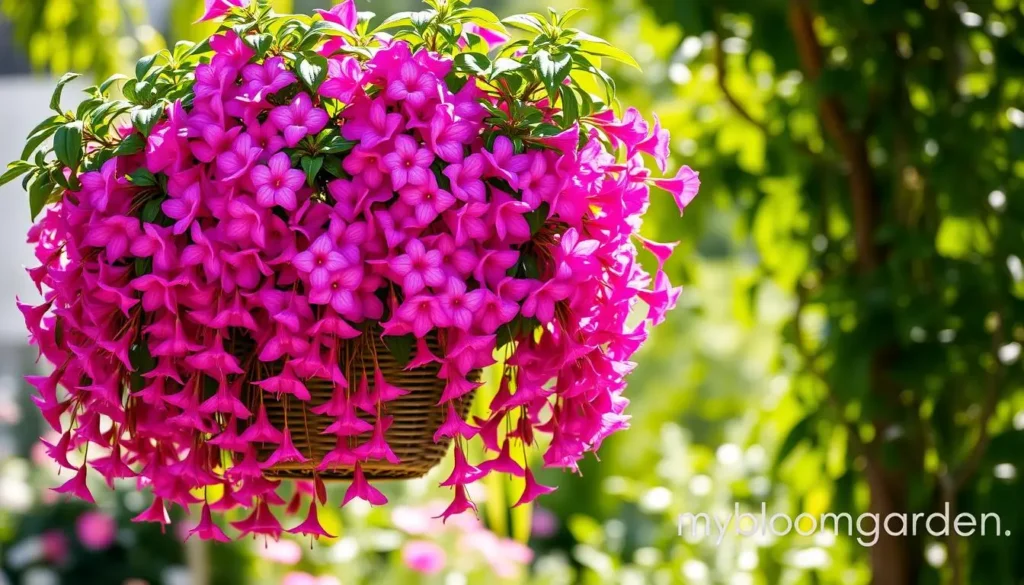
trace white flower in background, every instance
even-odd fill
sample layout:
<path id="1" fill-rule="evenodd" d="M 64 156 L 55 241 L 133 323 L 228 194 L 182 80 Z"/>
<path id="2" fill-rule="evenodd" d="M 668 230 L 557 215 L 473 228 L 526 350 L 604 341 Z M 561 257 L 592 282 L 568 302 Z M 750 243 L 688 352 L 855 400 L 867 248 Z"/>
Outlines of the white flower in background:
<path id="1" fill-rule="evenodd" d="M 23 575 L 22 580 L 22 585 L 60 585 L 60 580 L 58 574 L 50 569 L 42 568 L 32 568 Z"/>
<path id="2" fill-rule="evenodd" d="M 187 567 L 183 566 L 172 566 L 165 569 L 163 572 L 161 581 L 166 585 L 192 585 L 192 581 L 190 573 Z"/>
<path id="3" fill-rule="evenodd" d="M 33 537 L 19 542 L 7 550 L 6 558 L 6 565 L 15 570 L 19 570 L 42 559 L 45 551 L 42 539 L 37 537 Z"/>

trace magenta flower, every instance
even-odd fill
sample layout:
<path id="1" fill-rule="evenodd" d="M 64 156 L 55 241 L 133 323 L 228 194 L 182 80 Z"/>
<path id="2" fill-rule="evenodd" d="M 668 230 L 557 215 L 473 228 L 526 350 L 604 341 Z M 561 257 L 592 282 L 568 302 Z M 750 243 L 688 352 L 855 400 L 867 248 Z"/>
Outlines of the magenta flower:
<path id="1" fill-rule="evenodd" d="M 139 218 L 124 216 L 112 216 L 93 226 L 86 236 L 84 242 L 87 245 L 99 247 L 104 249 L 107 260 L 111 262 L 118 260 L 126 255 L 129 251 L 130 245 L 141 233 Z"/>
<path id="2" fill-rule="evenodd" d="M 162 209 L 169 218 L 177 220 L 174 226 L 174 233 L 180 235 L 189 229 L 196 217 L 199 211 L 201 192 L 200 184 L 198 182 L 191 185 L 182 192 L 180 196 L 176 197 L 172 194 L 162 203 Z"/>
<path id="3" fill-rule="evenodd" d="M 464 281 L 454 278 L 449 278 L 447 284 L 445 292 L 439 296 L 440 305 L 446 316 L 445 322 L 451 323 L 455 327 L 463 331 L 469 330 L 473 323 L 474 314 L 480 309 L 484 296 L 484 291 L 479 289 L 468 292 Z"/>
<path id="4" fill-rule="evenodd" d="M 248 65 L 242 69 L 243 90 L 250 100 L 259 102 L 266 96 L 273 94 L 298 81 L 296 75 L 288 70 L 282 57 L 278 56 L 266 60 L 263 64 L 254 64 Z"/>
<path id="5" fill-rule="evenodd" d="M 254 168 L 252 172 L 253 183 L 257 190 L 256 197 L 259 204 L 264 207 L 280 206 L 288 210 L 294 210 L 297 206 L 297 191 L 301 189 L 306 180 L 305 174 L 300 170 L 292 169 L 289 157 L 284 153 L 278 153 L 271 158 L 267 165 L 260 165 Z"/>
<path id="6" fill-rule="evenodd" d="M 482 202 L 486 200 L 486 187 L 481 179 L 484 173 L 485 158 L 477 152 L 468 156 L 460 163 L 451 164 L 445 168 L 443 172 L 450 180 L 452 194 L 461 201 L 473 201 Z"/>
<path id="7" fill-rule="evenodd" d="M 445 281 L 445 275 L 441 268 L 442 255 L 438 250 L 428 250 L 420 240 L 410 240 L 406 245 L 406 253 L 396 257 L 390 261 L 389 266 L 401 279 L 401 285 L 406 295 L 415 295 L 428 286 L 435 287 L 442 285 Z"/>
<path id="8" fill-rule="evenodd" d="M 390 173 L 393 189 L 398 190 L 409 184 L 414 185 L 425 185 L 430 177 L 429 165 L 434 161 L 434 155 L 427 149 L 421 147 L 412 137 L 405 135 L 400 135 L 395 138 L 394 151 L 384 156 L 382 163 L 384 168 Z"/>
<path id="9" fill-rule="evenodd" d="M 673 179 L 655 179 L 651 182 L 656 186 L 669 192 L 673 197 L 681 213 L 684 212 L 686 207 L 691 203 L 698 193 L 700 185 L 699 174 L 687 166 L 682 166 Z"/>
<path id="10" fill-rule="evenodd" d="M 205 10 L 199 22 L 213 20 L 221 17 L 228 13 L 233 7 L 242 7 L 247 6 L 250 0 L 205 0 Z"/>
<path id="11" fill-rule="evenodd" d="M 402 115 L 397 113 L 388 113 L 384 103 L 380 100 L 373 100 L 367 108 L 361 108 L 366 115 L 357 117 L 345 124 L 342 128 L 342 134 L 346 139 L 359 141 L 367 149 L 372 148 L 392 138 L 403 121 Z"/>
<path id="12" fill-rule="evenodd" d="M 195 535 L 204 540 L 215 540 L 221 542 L 230 542 L 230 540 L 219 527 L 213 521 L 209 503 L 203 505 L 202 509 L 200 522 L 193 529 L 188 532 L 188 537 Z"/>
<path id="13" fill-rule="evenodd" d="M 346 267 L 348 263 L 341 254 L 336 251 L 334 244 L 330 237 L 325 234 L 315 240 L 309 249 L 295 256 L 292 261 L 293 265 L 302 273 L 308 276 L 310 284 L 316 289 L 327 287 L 332 274 Z"/>
<path id="14" fill-rule="evenodd" d="M 319 9 L 315 12 L 320 15 L 325 21 L 337 24 L 351 31 L 355 31 L 358 23 L 358 15 L 356 6 L 354 0 L 345 0 L 339 3 L 329 10 L 323 10 Z"/>
<path id="15" fill-rule="evenodd" d="M 396 319 L 410 327 L 416 337 L 423 337 L 436 325 L 447 322 L 447 316 L 435 298 L 425 295 L 420 295 L 406 299 L 396 310 Z"/>
<path id="16" fill-rule="evenodd" d="M 360 463 L 356 463 L 355 466 L 353 479 L 343 499 L 343 505 L 356 498 L 361 499 L 373 505 L 383 505 L 387 503 L 387 498 L 378 490 L 371 485 L 366 479 Z"/>
<path id="17" fill-rule="evenodd" d="M 501 240 L 525 241 L 530 238 L 530 225 L 524 216 L 531 210 L 527 203 L 514 199 L 506 193 L 500 190 L 494 192 L 493 201 L 493 219 L 497 235 Z"/>
<path id="18" fill-rule="evenodd" d="M 499 136 L 495 139 L 492 151 L 484 150 L 480 152 L 489 164 L 489 169 L 492 174 L 507 181 L 513 189 L 518 189 L 518 179 L 517 174 L 528 169 L 530 164 L 528 155 L 522 154 L 516 154 L 511 140 L 504 136 Z"/>
<path id="19" fill-rule="evenodd" d="M 434 78 L 413 61 L 406 61 L 400 68 L 396 77 L 388 83 L 386 94 L 387 98 L 393 101 L 406 103 L 414 109 L 421 108 L 432 95 L 436 95 L 438 88 L 436 78 Z"/>
<path id="20" fill-rule="evenodd" d="M 314 107 L 308 94 L 301 93 L 287 106 L 280 106 L 271 111 L 269 119 L 279 129 L 283 132 L 285 143 L 290 147 L 295 147 L 304 137 L 317 134 L 325 128 L 329 120 L 327 113 L 323 110 Z"/>
<path id="21" fill-rule="evenodd" d="M 466 121 L 455 121 L 451 106 L 438 105 L 430 125 L 429 144 L 436 155 L 443 160 L 450 163 L 457 163 L 463 160 L 465 147 L 478 130 L 473 125 Z"/>
<path id="22" fill-rule="evenodd" d="M 412 207 L 417 226 L 427 226 L 443 212 L 453 205 L 456 200 L 449 192 L 439 188 L 436 177 L 432 174 L 427 174 L 427 182 L 420 184 L 411 184 L 401 189 L 400 194 L 400 201 Z"/>
<path id="23" fill-rule="evenodd" d="M 262 149 L 254 144 L 251 136 L 247 134 L 239 134 L 230 150 L 217 158 L 217 167 L 223 181 L 235 181 L 250 170 L 262 153 Z"/>
<path id="24" fill-rule="evenodd" d="M 350 56 L 331 58 L 328 62 L 328 71 L 327 78 L 319 90 L 320 96 L 336 99 L 347 103 L 352 101 L 353 97 L 362 85 L 363 72 L 357 59 Z M 349 0 L 344 4 L 351 4 L 351 0 Z"/>

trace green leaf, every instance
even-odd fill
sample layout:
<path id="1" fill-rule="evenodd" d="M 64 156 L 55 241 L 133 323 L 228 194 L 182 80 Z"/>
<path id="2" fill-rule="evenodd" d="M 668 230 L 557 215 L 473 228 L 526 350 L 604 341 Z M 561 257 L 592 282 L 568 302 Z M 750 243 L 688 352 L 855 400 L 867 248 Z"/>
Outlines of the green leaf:
<path id="1" fill-rule="evenodd" d="M 142 187 L 154 186 L 158 184 L 155 175 L 144 167 L 142 167 L 129 174 L 127 177 L 131 183 L 137 186 Z"/>
<path id="2" fill-rule="evenodd" d="M 416 13 L 409 11 L 405 11 L 403 12 L 399 12 L 385 19 L 381 24 L 377 26 L 374 32 L 391 28 L 412 24 L 412 16 Z"/>
<path id="3" fill-rule="evenodd" d="M 50 199 L 56 186 L 46 173 L 39 173 L 30 183 L 28 191 L 29 195 L 31 219 L 34 221 Z"/>
<path id="4" fill-rule="evenodd" d="M 108 78 L 104 82 L 100 84 L 99 89 L 100 93 L 105 95 L 113 85 L 119 81 L 127 80 L 129 78 L 123 74 L 118 73 L 113 75 Z"/>
<path id="5" fill-rule="evenodd" d="M 306 174 L 308 183 L 310 187 L 315 186 L 316 177 L 322 168 L 324 163 L 324 157 L 310 157 L 306 156 L 301 159 L 301 165 Z"/>
<path id="6" fill-rule="evenodd" d="M 139 107 L 132 112 L 131 117 L 133 125 L 144 136 L 148 136 L 152 129 L 160 119 L 164 112 L 165 106 L 162 104 L 157 104 L 149 108 L 143 108 Z"/>
<path id="7" fill-rule="evenodd" d="M 77 121 L 64 125 L 57 129 L 54 138 L 54 152 L 57 158 L 65 167 L 76 170 L 81 161 L 84 150 L 82 138 L 83 132 L 83 125 L 81 121 Z"/>
<path id="8" fill-rule="evenodd" d="M 53 135 L 62 124 L 65 119 L 61 116 L 55 116 L 46 120 L 36 127 L 28 137 L 24 148 L 21 155 L 21 160 L 28 160 L 31 156 L 42 143 Z"/>
<path id="9" fill-rule="evenodd" d="M 491 66 L 491 60 L 485 55 L 480 53 L 470 52 L 458 54 L 453 61 L 454 68 L 459 71 L 466 72 L 481 76 L 485 75 Z"/>
<path id="10" fill-rule="evenodd" d="M 566 129 L 580 119 L 580 108 L 576 93 L 573 87 L 565 85 L 559 86 L 559 96 L 561 101 L 562 115 L 561 128 Z"/>
<path id="11" fill-rule="evenodd" d="M 0 177 L 0 187 L 10 182 L 36 167 L 30 163 L 22 160 L 11 162 L 7 167 L 7 170 Z"/>
<path id="12" fill-rule="evenodd" d="M 411 360 L 412 349 L 415 344 L 416 337 L 412 334 L 408 334 L 403 336 L 384 336 L 383 340 L 390 353 L 394 356 L 399 366 L 404 368 Z"/>
<path id="13" fill-rule="evenodd" d="M 538 33 L 545 33 L 544 24 L 534 16 L 523 14 L 509 16 L 501 21 L 503 24 L 529 32 Z"/>
<path id="14" fill-rule="evenodd" d="M 314 93 L 318 91 L 320 86 L 326 78 L 328 68 L 326 58 L 319 55 L 311 55 L 302 57 L 298 62 L 297 67 L 299 76 L 309 89 Z"/>
<path id="15" fill-rule="evenodd" d="M 498 17 L 492 12 L 484 8 L 476 7 L 470 7 L 458 12 L 457 15 L 466 22 L 470 22 L 487 29 L 507 34 L 507 30 Z"/>
<path id="16" fill-rule="evenodd" d="M 145 140 L 138 134 L 131 134 L 123 139 L 113 153 L 114 156 L 127 156 L 135 154 L 142 151 L 145 146 Z"/>
<path id="17" fill-rule="evenodd" d="M 521 69 L 524 65 L 520 62 L 509 58 L 502 57 L 495 60 L 491 67 L 490 74 L 490 80 L 493 80 L 510 72 Z"/>
<path id="18" fill-rule="evenodd" d="M 62 114 L 60 103 L 64 87 L 72 81 L 80 77 L 82 75 L 75 73 L 67 73 L 61 77 L 51 97 L 50 108 L 58 114 Z"/>
<path id="19" fill-rule="evenodd" d="M 550 208 L 548 203 L 544 202 L 536 209 L 526 214 L 525 217 L 530 227 L 531 235 L 536 235 L 544 225 L 550 213 Z"/>
<path id="20" fill-rule="evenodd" d="M 553 55 L 545 50 L 540 50 L 535 55 L 536 62 L 538 67 L 539 76 L 544 85 L 547 90 L 550 102 L 554 103 L 558 93 L 558 89 L 564 80 L 568 77 L 572 70 L 572 60 L 570 55 L 566 54 Z"/>
<path id="21" fill-rule="evenodd" d="M 341 158 L 332 156 L 324 158 L 323 170 L 336 178 L 342 178 L 346 176 L 341 163 Z"/>
<path id="22" fill-rule="evenodd" d="M 776 454 L 773 470 L 778 470 L 785 461 L 792 453 L 804 440 L 809 438 L 812 429 L 815 413 L 810 413 L 800 420 L 792 427 L 780 446 Z"/>
<path id="23" fill-rule="evenodd" d="M 256 34 L 245 37 L 245 42 L 254 49 L 259 57 L 265 56 L 273 44 L 274 38 L 272 35 L 265 33 L 261 34 Z"/>
<path id="24" fill-rule="evenodd" d="M 138 60 L 135 69 L 136 79 L 143 80 L 156 61 L 158 54 L 153 54 L 145 56 Z"/>
<path id="25" fill-rule="evenodd" d="M 357 142 L 346 140 L 339 135 L 335 135 L 326 141 L 324 145 L 318 149 L 318 152 L 324 154 L 338 154 L 350 151 L 357 143 Z"/>
<path id="26" fill-rule="evenodd" d="M 162 204 L 165 197 L 155 199 L 151 200 L 144 206 L 141 217 L 142 221 L 148 223 L 155 223 L 161 212 Z"/>
<path id="27" fill-rule="evenodd" d="M 606 40 L 575 29 L 572 29 L 581 51 L 596 56 L 607 57 L 631 66 L 638 70 L 642 70 L 640 66 L 632 56 L 627 52 L 612 45 Z"/>

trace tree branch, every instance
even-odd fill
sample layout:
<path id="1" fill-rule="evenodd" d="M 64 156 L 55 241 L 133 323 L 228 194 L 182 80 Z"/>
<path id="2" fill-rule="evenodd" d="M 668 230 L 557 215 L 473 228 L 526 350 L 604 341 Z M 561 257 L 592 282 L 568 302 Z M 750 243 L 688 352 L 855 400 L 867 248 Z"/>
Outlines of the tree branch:
<path id="1" fill-rule="evenodd" d="M 823 96 L 818 103 L 823 126 L 835 142 L 845 161 L 849 174 L 848 178 L 851 192 L 858 265 L 862 272 L 871 272 L 881 264 L 881 252 L 874 242 L 874 231 L 878 222 L 879 215 L 872 171 L 864 138 L 850 129 L 846 121 L 843 105 L 835 96 Z M 823 51 L 813 25 L 813 14 L 808 5 L 808 0 L 789 0 L 789 20 L 805 75 L 810 82 L 819 80 L 824 70 Z"/>

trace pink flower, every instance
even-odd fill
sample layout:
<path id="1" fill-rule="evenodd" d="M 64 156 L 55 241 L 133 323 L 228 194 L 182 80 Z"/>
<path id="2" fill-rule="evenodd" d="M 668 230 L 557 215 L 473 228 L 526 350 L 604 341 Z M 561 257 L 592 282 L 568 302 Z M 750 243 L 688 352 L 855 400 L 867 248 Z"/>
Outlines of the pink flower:
<path id="1" fill-rule="evenodd" d="M 301 523 L 293 528 L 289 529 L 288 532 L 295 534 L 310 536 L 318 540 L 320 537 L 335 538 L 335 536 L 328 533 L 321 525 L 318 518 L 316 501 L 310 502 L 308 513 L 306 519 Z"/>
<path id="2" fill-rule="evenodd" d="M 261 546 L 257 547 L 257 553 L 263 558 L 272 562 L 288 566 L 296 565 L 302 559 L 302 550 L 300 545 L 292 540 L 268 540 Z"/>
<path id="3" fill-rule="evenodd" d="M 466 23 L 463 27 L 463 38 L 471 34 L 475 35 L 485 42 L 489 48 L 493 48 L 502 44 L 508 41 L 510 37 L 499 32 L 485 28 L 473 23 Z M 468 46 L 464 39 L 460 39 L 460 46 Z"/>
<path id="4" fill-rule="evenodd" d="M 316 13 L 320 15 L 325 21 L 334 23 L 342 26 L 351 31 L 355 31 L 358 23 L 358 15 L 354 0 L 346 0 L 339 3 L 329 10 L 316 10 Z"/>
<path id="5" fill-rule="evenodd" d="M 85 244 L 105 249 L 107 260 L 111 262 L 118 260 L 127 254 L 131 244 L 141 233 L 139 218 L 124 216 L 113 216 L 103 220 L 89 231 L 85 239 Z"/>
<path id="6" fill-rule="evenodd" d="M 522 154 L 516 154 L 512 141 L 505 136 L 499 136 L 495 139 L 492 151 L 485 150 L 481 153 L 490 165 L 489 171 L 495 176 L 506 180 L 513 189 L 518 189 L 518 181 L 517 174 L 529 168 L 529 156 Z"/>
<path id="7" fill-rule="evenodd" d="M 239 134 L 231 148 L 217 159 L 217 167 L 221 174 L 221 181 L 235 181 L 250 170 L 262 153 L 262 149 L 253 145 L 252 137 L 247 134 Z"/>
<path id="8" fill-rule="evenodd" d="M 430 125 L 429 143 L 434 153 L 443 160 L 450 163 L 459 163 L 464 157 L 464 149 L 474 135 L 476 130 L 473 125 L 466 121 L 455 121 L 451 105 L 438 105 Z"/>
<path id="9" fill-rule="evenodd" d="M 346 139 L 360 141 L 365 148 L 372 148 L 383 142 L 390 140 L 404 119 L 400 113 L 388 113 L 384 104 L 381 100 L 373 100 L 368 107 L 359 108 L 364 115 L 359 115 L 348 121 L 342 128 L 342 134 Z"/>
<path id="10" fill-rule="evenodd" d="M 383 157 L 383 166 L 391 175 L 393 189 L 400 190 L 408 184 L 415 185 L 425 185 L 430 177 L 429 165 L 434 161 L 434 155 L 428 150 L 419 146 L 415 139 L 406 135 L 400 135 L 395 138 L 394 151 Z"/>
<path id="11" fill-rule="evenodd" d="M 209 503 L 204 503 L 202 508 L 200 521 L 193 529 L 189 531 L 186 540 L 196 534 L 201 540 L 213 540 L 221 542 L 230 542 L 230 540 L 219 527 L 213 521 Z"/>
<path id="12" fill-rule="evenodd" d="M 378 490 L 369 484 L 366 479 L 360 463 L 355 463 L 354 475 L 351 483 L 345 494 L 342 505 L 343 506 L 353 499 L 361 499 L 366 501 L 372 505 L 383 505 L 387 503 L 387 498 Z"/>
<path id="13" fill-rule="evenodd" d="M 479 289 L 468 292 L 464 281 L 454 278 L 449 278 L 446 289 L 439 297 L 442 310 L 446 313 L 446 322 L 459 329 L 465 331 L 469 330 L 472 325 L 474 316 L 480 309 L 483 299 L 484 291 Z"/>
<path id="14" fill-rule="evenodd" d="M 279 129 L 284 133 L 285 144 L 290 147 L 295 147 L 306 136 L 315 135 L 322 131 L 326 126 L 329 120 L 327 113 L 323 110 L 314 107 L 308 94 L 301 93 L 287 106 L 280 106 L 271 111 L 269 119 Z"/>
<path id="15" fill-rule="evenodd" d="M 75 528 L 78 539 L 87 550 L 98 551 L 107 549 L 115 540 L 117 533 L 117 525 L 115 519 L 108 514 L 98 511 L 90 510 L 81 514 L 76 521 Z"/>
<path id="16" fill-rule="evenodd" d="M 221 17 L 228 13 L 233 7 L 245 7 L 251 0 L 205 0 L 205 12 L 198 22 L 213 20 Z"/>
<path id="17" fill-rule="evenodd" d="M 428 174 L 426 182 L 422 184 L 411 184 L 400 190 L 400 200 L 413 208 L 416 226 L 427 226 L 443 212 L 453 205 L 456 200 L 450 193 L 439 188 L 436 177 L 432 174 Z"/>
<path id="18" fill-rule="evenodd" d="M 297 77 L 287 69 L 283 58 L 279 56 L 267 59 L 263 64 L 250 64 L 242 69 L 243 87 L 245 92 L 252 101 L 261 101 L 265 96 L 274 94 L 297 81 Z"/>
<path id="19" fill-rule="evenodd" d="M 451 164 L 444 169 L 443 174 L 450 179 L 452 194 L 461 201 L 475 201 L 482 202 L 486 200 L 486 188 L 481 178 L 484 172 L 484 164 L 485 160 L 481 154 L 475 153 L 468 156 L 460 163 Z"/>
<path id="20" fill-rule="evenodd" d="M 681 213 L 684 212 L 686 207 L 691 203 L 698 193 L 700 185 L 699 174 L 687 166 L 682 166 L 673 179 L 653 179 L 652 183 L 656 186 L 669 192 L 673 197 Z"/>
<path id="21" fill-rule="evenodd" d="M 300 170 L 292 169 L 289 157 L 284 153 L 278 153 L 272 157 L 266 166 L 260 165 L 254 168 L 252 172 L 253 183 L 257 190 L 257 202 L 264 207 L 271 207 L 278 205 L 290 211 L 297 207 L 297 191 L 301 189 L 306 180 L 305 174 Z"/>
<path id="22" fill-rule="evenodd" d="M 314 241 L 310 248 L 294 257 L 292 263 L 301 273 L 308 275 L 310 283 L 315 289 L 327 287 L 332 274 L 346 267 L 348 263 L 341 254 L 336 251 L 334 244 L 329 236 L 325 234 Z"/>
<path id="23" fill-rule="evenodd" d="M 402 279 L 401 284 L 406 295 L 414 295 L 423 290 L 426 286 L 437 287 L 445 282 L 445 276 L 441 268 L 442 255 L 437 249 L 428 251 L 422 242 L 414 239 L 406 243 L 405 254 L 395 257 L 389 264 L 390 268 Z"/>
<path id="24" fill-rule="evenodd" d="M 412 61 L 406 61 L 400 68 L 396 77 L 388 83 L 386 95 L 389 100 L 405 102 L 413 108 L 421 108 L 432 94 L 436 94 L 438 87 L 437 80 Z"/>
<path id="25" fill-rule="evenodd" d="M 444 568 L 447 562 L 446 552 L 440 546 L 433 542 L 418 540 L 407 541 L 402 550 L 402 560 L 408 568 L 414 571 L 428 575 L 434 575 L 440 573 Z"/>

